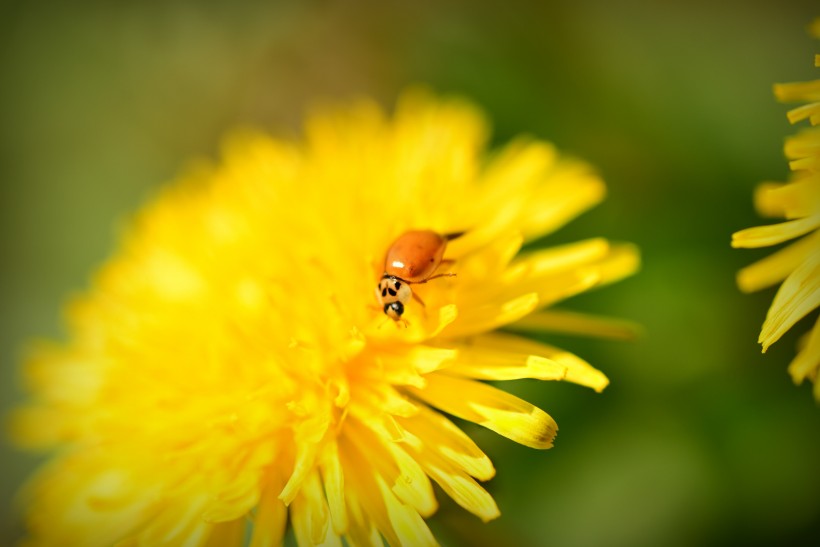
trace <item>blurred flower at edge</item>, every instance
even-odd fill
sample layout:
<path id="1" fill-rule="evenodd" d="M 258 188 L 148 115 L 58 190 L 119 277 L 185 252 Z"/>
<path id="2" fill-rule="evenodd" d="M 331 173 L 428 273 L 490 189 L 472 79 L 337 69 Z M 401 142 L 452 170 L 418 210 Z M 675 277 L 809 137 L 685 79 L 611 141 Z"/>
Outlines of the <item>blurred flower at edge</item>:
<path id="1" fill-rule="evenodd" d="M 195 167 L 135 216 L 116 255 L 96 274 L 91 289 L 75 298 L 68 309 L 69 339 L 64 345 L 44 341 L 34 347 L 23 371 L 33 400 L 13 415 L 12 435 L 20 445 L 56 453 L 25 489 L 30 542 L 49 545 L 170 544 L 207 545 L 280 545 L 289 523 L 299 545 L 382 545 L 427 545 L 436 543 L 424 520 L 438 509 L 430 478 L 462 507 L 486 521 L 500 515 L 492 496 L 478 484 L 496 472 L 488 457 L 444 413 L 474 422 L 526 446 L 549 449 L 558 428 L 552 418 L 540 409 L 482 381 L 527 378 L 570 381 L 601 391 L 609 382 L 602 373 L 569 352 L 497 328 L 539 333 L 551 327 L 599 336 L 622 337 L 629 329 L 618 321 L 550 309 L 555 302 L 634 273 L 639 261 L 635 247 L 595 238 L 561 246 L 520 252 L 522 245 L 557 229 L 604 198 L 604 185 L 585 163 L 560 157 L 549 143 L 521 138 L 488 156 L 486 149 L 488 130 L 481 114 L 460 99 L 438 100 L 419 90 L 403 95 L 391 121 L 371 101 L 319 112 L 308 119 L 303 143 L 278 140 L 253 132 L 238 133 L 227 143 L 221 164 Z M 457 277 L 436 280 L 417 289 L 427 306 L 408 305 L 408 329 L 392 322 L 375 306 L 374 289 L 382 272 L 384 252 L 397 236 L 410 229 L 467 232 L 446 248 Z"/>
<path id="2" fill-rule="evenodd" d="M 732 247 L 754 248 L 775 245 L 798 237 L 802 238 L 764 259 L 741 270 L 738 275 L 738 285 L 743 291 L 751 292 L 782 282 L 765 319 L 758 341 L 762 344 L 764 352 L 798 321 L 820 306 L 820 201 L 820 128 L 804 129 L 786 140 L 785 151 L 793 175 L 790 183 L 762 183 L 755 192 L 755 206 L 763 216 L 787 218 L 783 223 L 746 229 L 733 234 Z M 775 96 L 782 102 L 810 102 L 790 111 L 788 115 L 791 124 L 808 119 L 813 127 L 820 124 L 820 79 L 814 81 L 774 85 Z M 795 384 L 808 378 L 814 382 L 814 396 L 820 402 L 820 382 L 817 377 L 820 366 L 820 317 L 811 331 L 802 339 L 798 353 L 788 367 Z M 820 17 L 810 27 L 813 37 L 820 38 Z M 815 55 L 815 66 L 820 67 L 820 55 Z"/>

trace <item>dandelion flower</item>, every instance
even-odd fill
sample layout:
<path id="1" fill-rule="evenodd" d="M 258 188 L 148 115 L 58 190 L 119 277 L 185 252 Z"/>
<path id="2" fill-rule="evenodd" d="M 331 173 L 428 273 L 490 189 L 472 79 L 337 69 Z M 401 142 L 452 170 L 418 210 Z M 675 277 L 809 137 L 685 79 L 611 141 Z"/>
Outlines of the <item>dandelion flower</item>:
<path id="1" fill-rule="evenodd" d="M 310 116 L 303 141 L 291 142 L 247 132 L 228 140 L 221 163 L 197 167 L 164 191 L 134 218 L 117 254 L 102 267 L 89 290 L 70 304 L 68 343 L 37 346 L 23 369 L 33 396 L 12 420 L 12 434 L 23 445 L 56 450 L 52 460 L 36 475 L 25 492 L 29 538 L 34 545 L 278 545 L 290 525 L 298 545 L 435 545 L 425 519 L 438 509 L 432 483 L 484 522 L 500 515 L 495 501 L 480 484 L 496 473 L 490 460 L 448 416 L 474 422 L 525 446 L 550 448 L 558 426 L 546 412 L 484 381 L 526 378 L 569 381 L 600 391 L 609 382 L 602 373 L 569 352 L 496 328 L 508 326 L 527 332 L 555 324 L 581 333 L 618 334 L 619 323 L 546 308 L 571 296 L 631 274 L 638 264 L 635 248 L 592 239 L 553 248 L 521 252 L 522 244 L 555 230 L 603 198 L 604 185 L 586 164 L 559 157 L 548 143 L 522 138 L 490 155 L 486 152 L 487 128 L 481 114 L 461 100 L 439 100 L 419 91 L 403 95 L 392 118 L 368 101 Z M 382 273 L 385 249 L 401 234 L 412 229 L 465 233 L 446 247 L 455 276 L 416 286 L 426 305 L 409 302 L 406 327 L 389 319 L 376 307 L 375 288 Z"/>
<path id="2" fill-rule="evenodd" d="M 734 247 L 752 248 L 769 246 L 800 238 L 766 258 L 741 270 L 738 275 L 738 285 L 744 291 L 750 292 L 781 283 L 768 312 L 759 337 L 764 352 L 797 322 L 811 313 L 820 305 L 820 200 L 820 126 L 805 129 L 786 140 L 785 151 L 793 175 L 789 183 L 762 183 L 755 192 L 756 209 L 764 216 L 785 218 L 786 222 L 746 229 L 734 234 L 731 242 Z M 789 119 L 793 124 L 808 119 L 812 126 L 820 125 L 820 79 L 815 81 L 774 85 L 775 96 L 782 102 L 807 102 L 787 113 Z M 788 368 L 795 383 L 801 383 L 806 377 L 814 382 L 814 397 L 820 401 L 820 382 L 817 377 L 820 366 L 820 317 L 812 329 L 801 341 L 801 347 Z M 816 19 L 811 29 L 814 36 L 820 39 L 820 19 Z M 820 54 L 815 59 L 815 66 L 820 67 Z"/>

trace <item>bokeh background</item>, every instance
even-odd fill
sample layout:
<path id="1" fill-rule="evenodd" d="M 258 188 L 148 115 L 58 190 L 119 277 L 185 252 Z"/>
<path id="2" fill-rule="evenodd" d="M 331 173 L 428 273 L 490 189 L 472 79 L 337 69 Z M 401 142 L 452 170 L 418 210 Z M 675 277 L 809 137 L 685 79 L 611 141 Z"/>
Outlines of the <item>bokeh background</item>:
<path id="1" fill-rule="evenodd" d="M 607 201 L 549 239 L 558 243 L 598 235 L 635 242 L 643 249 L 644 267 L 635 278 L 568 302 L 567 307 L 629 318 L 644 325 L 646 334 L 631 343 L 555 336 L 550 339 L 601 367 L 613 382 L 603 394 L 561 383 L 515 382 L 511 389 L 549 411 L 562 427 L 555 448 L 545 453 L 525 448 L 478 428 L 468 428 L 497 464 L 498 476 L 488 484 L 504 514 L 486 526 L 439 495 L 442 507 L 431 523 L 444 545 L 594 546 L 759 545 L 816 545 L 820 538 L 820 411 L 806 384 L 795 388 L 785 370 L 805 321 L 762 356 L 755 340 L 774 290 L 745 296 L 735 288 L 734 272 L 767 252 L 729 249 L 731 232 L 761 223 L 752 209 L 752 190 L 759 180 L 782 180 L 787 172 L 781 143 L 793 131 L 771 93 L 772 83 L 818 78 L 812 59 L 820 47 L 805 31 L 820 5 L 807 1 L 570 2 L 478 1 L 173 2 L 6 2 L 0 10 L 0 390 L 3 413 L 24 397 L 17 377 L 20 357 L 27 339 L 61 336 L 60 308 L 70 294 L 87 286 L 90 273 L 114 248 L 118 224 L 194 158 L 216 156 L 222 136 L 236 126 L 251 125 L 279 134 L 296 134 L 306 107 L 315 101 L 372 96 L 389 106 L 406 85 L 424 83 L 437 92 L 465 96 L 486 109 L 498 144 L 522 132 L 546 139 L 596 165 L 610 186 Z M 1 447 L 0 543 L 10 543 L 22 533 L 13 494 L 40 459 Z"/>

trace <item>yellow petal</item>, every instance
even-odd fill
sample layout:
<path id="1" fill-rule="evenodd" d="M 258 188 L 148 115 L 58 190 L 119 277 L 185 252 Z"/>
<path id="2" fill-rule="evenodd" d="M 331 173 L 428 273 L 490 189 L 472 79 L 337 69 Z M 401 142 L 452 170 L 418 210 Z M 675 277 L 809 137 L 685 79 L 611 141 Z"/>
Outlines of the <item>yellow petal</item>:
<path id="1" fill-rule="evenodd" d="M 318 472 L 314 470 L 306 476 L 290 507 L 290 517 L 298 545 L 320 545 L 326 537 L 329 526 L 329 513 Z"/>
<path id="2" fill-rule="evenodd" d="M 382 537 L 373 520 L 367 514 L 360 502 L 355 487 L 350 487 L 345 490 L 345 499 L 348 512 L 349 529 L 345 537 L 346 541 L 353 547 L 383 547 L 384 543 Z"/>
<path id="3" fill-rule="evenodd" d="M 774 213 L 787 219 L 793 219 L 820 214 L 820 178 L 805 178 L 788 184 L 775 186 L 767 185 L 755 191 L 755 205 L 764 212 Z"/>
<path id="4" fill-rule="evenodd" d="M 278 497 L 287 505 L 290 504 L 296 496 L 303 482 L 313 468 L 317 451 L 317 444 L 302 442 L 297 445 L 297 452 L 294 465 L 294 469 L 288 481 L 283 488 Z"/>
<path id="5" fill-rule="evenodd" d="M 426 474 L 417 461 L 398 444 L 391 444 L 386 446 L 398 466 L 400 473 L 396 483 L 391 488 L 398 498 L 408 505 L 414 508 L 421 516 L 426 518 L 432 516 L 438 508 L 432 486 Z"/>
<path id="6" fill-rule="evenodd" d="M 437 547 L 437 543 L 423 518 L 411 507 L 403 503 L 395 497 L 381 478 L 377 477 L 377 484 L 385 502 L 389 520 L 398 540 L 398 545 L 409 547 Z"/>
<path id="7" fill-rule="evenodd" d="M 210 533 L 207 541 L 205 547 L 243 547 L 246 525 L 244 517 L 230 521 L 224 522 L 216 524 L 211 527 Z"/>
<path id="8" fill-rule="evenodd" d="M 595 238 L 523 254 L 512 263 L 505 274 L 507 278 L 518 280 L 527 277 L 540 277 L 546 274 L 562 272 L 598 261 L 606 257 L 611 248 L 609 242 L 601 238 Z"/>
<path id="9" fill-rule="evenodd" d="M 813 253 L 817 253 L 820 248 L 820 232 L 816 232 L 797 241 L 761 260 L 740 270 L 737 275 L 737 282 L 740 289 L 745 292 L 753 292 L 776 284 L 782 281 Z"/>
<path id="10" fill-rule="evenodd" d="M 211 474 L 216 483 L 225 485 L 216 491 L 213 499 L 203 513 L 202 518 L 208 522 L 219 522 L 235 520 L 242 517 L 252 510 L 257 504 L 260 496 L 260 485 L 264 471 L 274 460 L 274 443 L 268 442 L 263 442 L 248 446 L 246 453 L 224 462 L 222 468 Z"/>
<path id="11" fill-rule="evenodd" d="M 595 269 L 599 276 L 598 286 L 604 285 L 618 281 L 636 273 L 640 267 L 640 253 L 637 246 L 629 244 L 612 245 L 610 252 L 606 258 L 591 267 Z"/>
<path id="12" fill-rule="evenodd" d="M 820 103 L 811 103 L 790 110 L 786 113 L 790 123 L 794 124 L 806 119 L 811 119 L 815 117 L 820 110 Z M 807 91 L 806 83 L 802 83 L 798 84 L 786 84 L 789 85 L 799 85 L 803 86 L 802 89 L 796 89 L 793 91 L 787 91 L 783 94 L 788 94 L 803 91 Z"/>
<path id="13" fill-rule="evenodd" d="M 603 247 L 593 243 L 588 249 L 596 254 L 575 254 L 580 248 L 568 249 L 567 255 L 554 255 L 552 260 L 545 263 L 544 256 L 530 258 L 526 256 L 512 266 L 501 280 L 491 288 L 470 297 L 479 301 L 507 299 L 523 292 L 533 291 L 538 295 L 539 307 L 547 306 L 598 286 L 616 281 L 635 272 L 639 266 L 640 258 L 635 247 L 628 245 L 610 245 L 603 241 Z M 471 313 L 468 301 L 461 304 L 465 316 Z"/>
<path id="14" fill-rule="evenodd" d="M 288 505 L 292 501 L 306 476 L 313 470 L 320 439 L 325 435 L 330 423 L 330 417 L 325 414 L 324 409 L 314 409 L 315 414 L 300 422 L 294 428 L 294 437 L 296 441 L 296 455 L 291 476 L 280 494 L 280 498 Z M 305 409 L 300 408 L 293 411 L 298 413 L 309 412 Z"/>
<path id="15" fill-rule="evenodd" d="M 489 332 L 473 338 L 473 343 L 479 347 L 501 351 L 517 352 L 543 356 L 566 368 L 566 375 L 564 380 L 592 388 L 599 393 L 610 383 L 604 374 L 582 359 L 566 351 L 544 343 L 514 335 L 500 332 Z"/>
<path id="16" fill-rule="evenodd" d="M 807 82 L 796 82 L 774 85 L 774 92 L 778 100 L 782 102 L 789 102 L 813 100 L 820 100 L 820 81 L 811 81 Z"/>
<path id="17" fill-rule="evenodd" d="M 771 225 L 750 228 L 734 233 L 732 237 L 732 246 L 736 248 L 754 248 L 774 245 L 806 234 L 820 227 L 820 213 L 813 216 Z"/>
<path id="18" fill-rule="evenodd" d="M 506 301 L 489 303 L 471 308 L 468 314 L 462 315 L 442 332 L 441 337 L 445 339 L 468 335 L 477 332 L 484 332 L 515 321 L 534 310 L 538 304 L 538 294 L 530 293 Z"/>
<path id="19" fill-rule="evenodd" d="M 643 328 L 636 323 L 624 320 L 562 310 L 548 309 L 532 313 L 510 325 L 509 329 L 540 332 L 547 331 L 588 336 L 627 340 L 635 339 L 643 332 Z"/>
<path id="20" fill-rule="evenodd" d="M 454 347 L 456 355 L 443 370 L 449 375 L 454 375 L 483 380 L 510 380 L 528 378 L 543 380 L 561 380 L 565 378 L 567 371 L 566 367 L 549 359 L 536 355 L 492 350 L 484 347 L 459 344 Z"/>
<path id="21" fill-rule="evenodd" d="M 284 537 L 287 520 L 287 508 L 278 495 L 281 489 L 282 481 L 278 479 L 276 473 L 270 473 L 268 483 L 264 487 L 259 504 L 256 509 L 250 542 L 250 547 L 270 547 L 281 545 Z"/>
<path id="22" fill-rule="evenodd" d="M 541 185 L 534 198 L 530 201 L 522 214 L 523 222 L 521 229 L 527 239 L 553 232 L 604 199 L 606 188 L 601 179 L 592 173 L 589 166 L 581 162 L 564 161 L 551 173 L 547 181 Z"/>
<path id="23" fill-rule="evenodd" d="M 422 440 L 418 443 L 419 448 L 424 447 L 439 454 L 442 458 L 480 480 L 490 480 L 495 474 L 495 470 L 490 459 L 482 452 L 470 437 L 448 419 L 439 413 L 421 404 L 419 413 L 411 418 L 403 418 L 398 420 L 401 426 L 417 438 Z"/>
<path id="24" fill-rule="evenodd" d="M 802 172 L 809 171 L 807 172 L 818 171 L 820 168 L 820 156 L 816 155 L 798 158 L 789 162 L 790 169 L 795 172 Z M 820 107 L 818 107 L 816 111 L 816 117 L 817 121 L 812 123 L 820 123 Z M 811 211 L 816 212 L 816 207 L 812 207 Z"/>
<path id="25" fill-rule="evenodd" d="M 387 511 L 385 496 L 396 497 L 389 489 L 384 493 L 377 484 L 377 474 L 373 467 L 366 463 L 364 447 L 359 447 L 346 436 L 340 436 L 339 441 L 339 451 L 346 476 L 350 478 L 346 492 L 346 498 L 350 521 L 350 536 L 355 538 L 356 542 L 363 545 L 370 543 L 376 544 L 374 536 L 378 537 L 379 531 L 391 546 L 400 545 L 399 538 L 394 529 Z"/>
<path id="26" fill-rule="evenodd" d="M 140 540 L 147 545 L 177 544 L 192 545 L 197 545 L 204 541 L 207 535 L 209 525 L 200 519 L 200 513 L 206 501 L 204 497 L 191 500 L 183 507 L 166 507 L 141 535 Z"/>
<path id="27" fill-rule="evenodd" d="M 425 516 L 431 516 L 437 508 L 437 504 L 430 481 L 415 461 L 411 459 L 401 447 L 391 439 L 382 437 L 361 422 L 349 419 L 345 426 L 344 433 L 364 454 L 363 462 L 385 481 L 399 499 L 411 506 L 419 513 Z"/>
<path id="28" fill-rule="evenodd" d="M 441 449 L 433 438 L 424 436 L 422 441 L 408 443 L 411 451 L 426 473 L 441 486 L 444 491 L 455 501 L 464 508 L 486 521 L 496 518 L 500 513 L 491 495 L 466 473 L 463 465 L 464 459 L 453 459 L 448 456 L 448 451 Z M 441 417 L 437 412 L 427 410 L 426 414 L 432 417 Z M 418 427 L 421 420 L 413 420 Z M 483 456 L 476 447 L 475 451 Z M 454 428 L 451 423 L 445 419 L 448 424 Z"/>
<path id="29" fill-rule="evenodd" d="M 439 460 L 421 455 L 420 459 L 426 471 L 456 503 L 477 516 L 484 522 L 497 518 L 500 512 L 492 496 L 471 477 L 459 469 L 445 465 Z"/>
<path id="30" fill-rule="evenodd" d="M 770 199 L 770 194 L 787 184 L 780 182 L 772 182 L 768 181 L 758 184 L 754 191 L 754 205 L 755 209 L 760 215 L 765 217 L 780 218 L 785 217 L 785 212 L 782 207 L 782 205 L 778 200 Z"/>
<path id="31" fill-rule="evenodd" d="M 410 345 L 412 346 L 402 347 L 398 352 L 385 352 L 383 359 L 386 369 L 394 368 L 405 369 L 409 368 L 422 375 L 432 372 L 440 368 L 454 357 L 455 351 L 451 349 L 422 345 Z"/>
<path id="32" fill-rule="evenodd" d="M 8 418 L 7 427 L 8 435 L 20 447 L 31 450 L 40 450 L 53 447 L 55 443 L 64 442 L 76 436 L 71 430 L 77 427 L 76 423 L 71 426 L 64 410 L 58 407 L 37 405 L 18 408 L 12 411 Z"/>
<path id="33" fill-rule="evenodd" d="M 484 212 L 484 217 L 492 220 L 478 224 L 471 237 L 470 241 L 474 248 L 483 247 L 503 233 L 513 229 L 518 229 L 523 215 L 528 205 L 523 197 L 531 194 L 532 188 L 548 179 L 555 157 L 555 151 L 552 146 L 542 142 L 534 142 L 521 139 L 509 144 L 497 153 L 486 168 L 479 183 L 484 188 L 478 198 L 477 210 Z"/>
<path id="34" fill-rule="evenodd" d="M 417 411 L 417 406 L 402 393 L 399 393 L 393 384 L 384 382 L 378 383 L 373 381 L 366 384 L 362 382 L 357 385 L 353 391 L 354 396 L 348 408 L 348 412 L 374 415 L 382 413 L 399 416 L 413 416 Z M 418 382 L 402 382 L 406 385 L 424 386 L 423 377 L 418 377 L 422 380 Z"/>
<path id="35" fill-rule="evenodd" d="M 343 535 L 347 528 L 347 514 L 344 499 L 344 476 L 340 461 L 336 442 L 331 440 L 324 445 L 319 457 L 319 465 L 334 531 L 339 535 Z"/>
<path id="36" fill-rule="evenodd" d="M 776 294 L 761 331 L 759 341 L 763 346 L 764 352 L 799 320 L 820 305 L 820 253 L 816 253 L 813 257 L 806 261 L 787 277 Z"/>
<path id="37" fill-rule="evenodd" d="M 817 378 L 817 374 L 820 367 L 820 318 L 819 316 L 813 328 L 807 336 L 807 340 L 804 347 L 800 348 L 797 355 L 790 364 L 788 370 L 796 384 L 801 383 L 805 378 L 810 377 L 814 379 L 815 383 L 820 383 Z"/>
<path id="38" fill-rule="evenodd" d="M 539 304 L 543 305 L 584 291 L 599 282 L 599 272 L 588 270 L 580 267 L 604 259 L 609 252 L 609 244 L 603 240 L 591 240 L 586 242 L 528 254 L 513 262 L 494 283 L 465 287 L 458 293 L 459 305 L 462 312 L 460 318 L 444 331 L 444 336 L 451 337 L 489 330 L 523 316 Z"/>
<path id="39" fill-rule="evenodd" d="M 812 157 L 816 158 L 820 153 L 820 128 L 801 129 L 798 133 L 787 138 L 784 147 L 784 151 L 787 158 L 791 160 Z"/>
<path id="40" fill-rule="evenodd" d="M 472 232 L 468 232 L 463 236 L 449 243 L 447 249 L 447 257 L 456 259 L 455 266 L 462 276 L 468 280 L 492 277 L 502 272 L 519 251 L 525 240 L 519 230 L 510 230 L 499 235 L 477 250 L 474 239 L 478 237 Z"/>
<path id="41" fill-rule="evenodd" d="M 413 395 L 450 414 L 479 424 L 523 445 L 541 449 L 551 447 L 558 427 L 548 414 L 527 402 L 491 386 L 478 382 L 450 377 L 439 373 L 428 374 L 427 386 L 423 389 L 407 388 Z"/>

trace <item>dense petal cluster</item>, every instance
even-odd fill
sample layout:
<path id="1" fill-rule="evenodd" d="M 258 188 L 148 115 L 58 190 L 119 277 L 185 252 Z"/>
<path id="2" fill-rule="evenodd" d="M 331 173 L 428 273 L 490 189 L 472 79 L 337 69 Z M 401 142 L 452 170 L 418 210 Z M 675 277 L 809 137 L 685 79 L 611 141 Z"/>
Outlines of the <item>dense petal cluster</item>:
<path id="1" fill-rule="evenodd" d="M 605 186 L 586 164 L 559 157 L 548 143 L 522 138 L 488 155 L 486 123 L 470 104 L 414 92 L 403 96 L 390 119 L 370 101 L 317 113 L 307 120 L 304 140 L 295 143 L 246 132 L 229 140 L 220 164 L 199 166 L 168 188 L 134 218 L 118 252 L 98 272 L 91 288 L 70 304 L 68 342 L 37 347 L 24 367 L 33 401 L 17 413 L 13 429 L 18 442 L 57 451 L 27 489 L 30 538 L 35 544 L 74 545 L 243 545 L 277 545 L 290 525 L 299 545 L 361 545 L 428 545 L 436 543 L 424 520 L 438 509 L 432 481 L 464 508 L 486 521 L 500 514 L 492 497 L 478 483 L 494 476 L 492 462 L 446 415 L 475 422 L 519 443 L 536 448 L 550 448 L 558 427 L 547 413 L 483 381 L 528 378 L 571 381 L 600 391 L 608 384 L 605 375 L 564 350 L 496 329 L 508 325 L 527 331 L 550 328 L 609 335 L 622 333 L 620 323 L 547 309 L 558 301 L 633 273 L 639 262 L 635 248 L 596 239 L 521 253 L 523 243 L 553 231 L 602 199 Z M 410 303 L 407 328 L 384 317 L 374 296 L 387 247 L 410 228 L 466 233 L 449 244 L 446 255 L 456 276 L 417 286 L 426 306 Z"/>
<path id="2" fill-rule="evenodd" d="M 820 306 L 820 204 L 820 127 L 813 127 L 788 138 L 784 149 L 793 175 L 789 183 L 761 183 L 755 194 L 755 205 L 762 215 L 787 219 L 782 223 L 746 229 L 734 234 L 731 242 L 734 247 L 765 247 L 796 239 L 787 246 L 766 258 L 741 270 L 738 275 L 738 284 L 742 290 L 750 292 L 781 283 L 762 328 L 759 338 L 764 352 L 797 322 L 811 313 Z M 780 101 L 806 103 L 790 111 L 787 116 L 793 124 L 807 119 L 812 126 L 820 126 L 820 79 L 814 81 L 774 85 L 775 94 Z M 811 331 L 801 341 L 801 347 L 789 367 L 789 371 L 796 384 L 807 378 L 814 381 L 814 397 L 820 401 L 820 382 L 817 377 L 820 366 L 820 317 Z M 820 18 L 812 26 L 812 33 L 820 39 Z M 815 55 L 815 66 L 820 67 L 820 55 Z"/>

